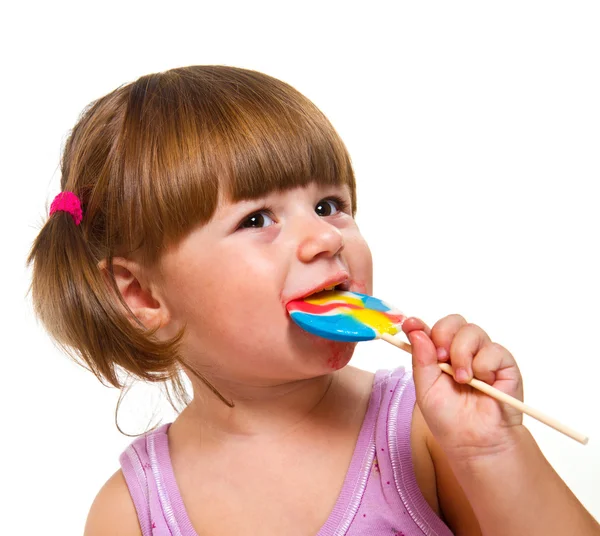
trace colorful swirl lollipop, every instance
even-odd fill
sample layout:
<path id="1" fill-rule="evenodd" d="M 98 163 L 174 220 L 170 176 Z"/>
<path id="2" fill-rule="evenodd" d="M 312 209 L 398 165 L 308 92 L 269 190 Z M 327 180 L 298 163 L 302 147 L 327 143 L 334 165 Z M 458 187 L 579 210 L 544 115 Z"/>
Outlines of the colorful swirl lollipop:
<path id="1" fill-rule="evenodd" d="M 287 309 L 293 321 L 302 328 L 310 333 L 332 340 L 350 342 L 356 342 L 381 339 L 410 353 L 412 349 L 409 344 L 394 337 L 400 330 L 406 316 L 393 307 L 374 297 L 348 291 L 337 291 L 323 291 L 301 300 L 293 300 L 287 304 Z M 480 380 L 474 378 L 468 383 L 474 388 L 523 412 L 583 444 L 588 443 L 588 438 L 557 421 L 553 418 Z M 449 363 L 439 363 L 440 369 L 454 378 L 454 371 Z"/>
<path id="2" fill-rule="evenodd" d="M 299 326 L 312 333 L 333 340 L 349 342 L 357 342 L 377 339 L 383 332 L 394 336 L 400 329 L 402 324 L 406 317 L 400 312 L 379 299 L 363 294 L 346 291 L 323 291 L 302 300 L 294 300 L 287 304 L 287 308 L 291 317 Z"/>

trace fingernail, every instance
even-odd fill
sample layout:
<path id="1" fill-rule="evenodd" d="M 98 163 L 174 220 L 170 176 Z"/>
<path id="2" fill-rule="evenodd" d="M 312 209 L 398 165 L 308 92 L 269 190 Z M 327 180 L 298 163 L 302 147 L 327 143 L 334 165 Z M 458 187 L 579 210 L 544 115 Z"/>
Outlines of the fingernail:
<path id="1" fill-rule="evenodd" d="M 469 381 L 469 375 L 466 369 L 461 367 L 462 368 L 458 368 L 455 372 L 455 377 L 457 381 L 461 382 L 465 382 L 465 383 Z"/>
<path id="2" fill-rule="evenodd" d="M 443 361 L 447 360 L 448 357 L 448 353 L 446 349 L 442 347 L 438 347 L 436 351 L 437 351 L 437 353 L 438 359 Z"/>

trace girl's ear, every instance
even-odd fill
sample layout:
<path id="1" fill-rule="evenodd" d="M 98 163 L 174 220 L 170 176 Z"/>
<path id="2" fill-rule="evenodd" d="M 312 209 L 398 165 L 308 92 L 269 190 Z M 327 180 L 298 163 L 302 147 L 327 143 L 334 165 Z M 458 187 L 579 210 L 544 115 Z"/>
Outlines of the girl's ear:
<path id="1" fill-rule="evenodd" d="M 163 327 L 168 323 L 170 316 L 164 304 L 153 286 L 146 278 L 140 264 L 134 261 L 119 257 L 113 257 L 113 273 L 119 292 L 135 317 L 148 329 Z M 97 264 L 110 286 L 110 276 L 106 260 L 104 259 Z M 136 324 L 135 320 L 131 319 L 132 323 Z"/>

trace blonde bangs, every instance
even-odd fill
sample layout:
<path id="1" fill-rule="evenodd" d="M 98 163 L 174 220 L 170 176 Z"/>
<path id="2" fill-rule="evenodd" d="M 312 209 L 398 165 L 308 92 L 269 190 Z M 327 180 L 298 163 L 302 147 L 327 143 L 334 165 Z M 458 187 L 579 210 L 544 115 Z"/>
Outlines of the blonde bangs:
<path id="1" fill-rule="evenodd" d="M 314 182 L 325 185 L 348 185 L 352 195 L 352 212 L 356 209 L 354 175 L 350 159 L 344 144 L 328 120 L 311 102 L 290 86 L 276 79 L 258 72 L 217 66 L 195 66 L 145 76 L 131 85 L 122 133 L 115 148 L 118 158 L 113 159 L 108 175 L 116 179 L 118 188 L 108 188 L 108 213 L 121 216 L 113 220 L 115 228 L 106 232 L 109 237 L 119 233 L 130 250 L 141 248 L 152 263 L 166 244 L 175 242 L 197 225 L 208 221 L 215 212 L 220 193 L 234 201 L 257 198 L 274 191 L 301 186 Z"/>

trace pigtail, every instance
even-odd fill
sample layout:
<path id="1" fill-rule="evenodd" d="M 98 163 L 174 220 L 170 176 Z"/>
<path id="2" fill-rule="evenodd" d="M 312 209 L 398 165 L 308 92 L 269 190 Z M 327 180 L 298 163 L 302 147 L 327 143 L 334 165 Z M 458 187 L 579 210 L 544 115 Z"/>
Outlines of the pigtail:
<path id="1" fill-rule="evenodd" d="M 98 266 L 99 259 L 94 258 L 85 240 L 83 226 L 76 226 L 71 215 L 66 212 L 57 212 L 49 218 L 34 242 L 27 261 L 28 265 L 33 264 L 32 280 L 30 289 L 35 312 L 47 331 L 65 352 L 96 375 L 103 383 L 122 388 L 117 372 L 118 367 L 139 378 L 150 381 L 163 381 L 171 378 L 174 362 L 173 356 L 181 338 L 181 334 L 166 343 L 152 340 L 153 333 L 144 330 L 142 325 L 135 327 L 126 316 L 127 307 L 113 285 L 108 284 Z"/>
<path id="2" fill-rule="evenodd" d="M 159 341 L 154 336 L 156 330 L 147 330 L 129 309 L 119 292 L 113 275 L 111 259 L 107 259 L 108 279 L 98 267 L 99 259 L 93 255 L 84 235 L 85 227 L 76 225 L 71 214 L 61 211 L 52 215 L 41 230 L 33 244 L 26 263 L 33 266 L 30 290 L 35 313 L 58 346 L 76 362 L 89 370 L 104 384 L 122 389 L 116 412 L 126 392 L 124 376 L 128 375 L 148 382 L 168 382 L 167 399 L 176 411 L 189 403 L 189 397 L 182 379 L 182 365 L 184 365 L 227 405 L 231 405 L 201 373 L 182 361 L 178 349 L 184 330 L 168 341 Z"/>

